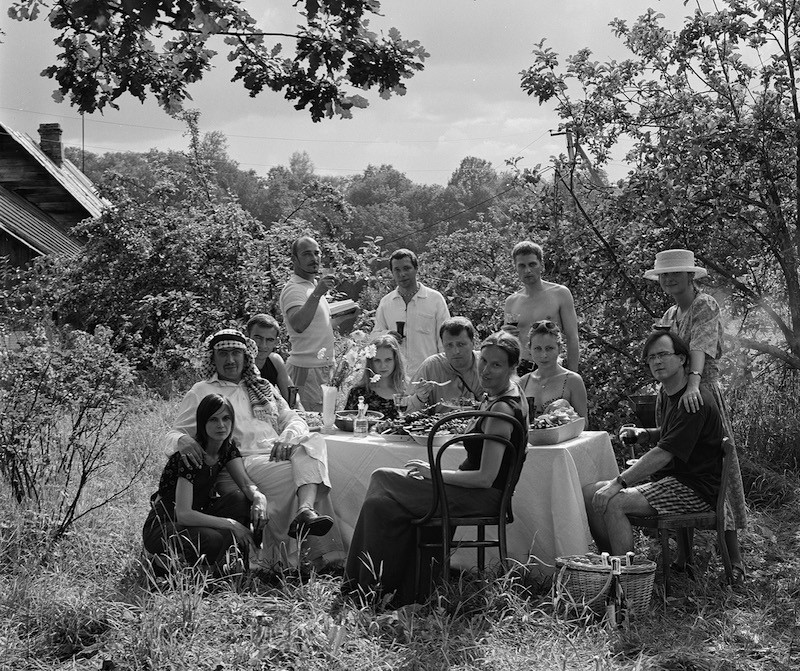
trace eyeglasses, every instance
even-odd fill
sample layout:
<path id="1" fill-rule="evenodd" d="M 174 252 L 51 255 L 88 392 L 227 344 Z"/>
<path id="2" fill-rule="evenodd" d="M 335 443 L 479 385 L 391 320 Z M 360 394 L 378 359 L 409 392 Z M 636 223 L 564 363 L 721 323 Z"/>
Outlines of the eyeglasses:
<path id="1" fill-rule="evenodd" d="M 647 356 L 645 359 L 646 363 L 651 364 L 661 360 L 668 356 L 678 355 L 674 352 L 661 351 L 663 352 L 657 352 Z"/>
<path id="2" fill-rule="evenodd" d="M 531 326 L 531 332 L 539 332 L 541 331 L 551 333 L 560 333 L 559 327 L 553 322 L 549 320 L 541 320 L 534 322 Z"/>

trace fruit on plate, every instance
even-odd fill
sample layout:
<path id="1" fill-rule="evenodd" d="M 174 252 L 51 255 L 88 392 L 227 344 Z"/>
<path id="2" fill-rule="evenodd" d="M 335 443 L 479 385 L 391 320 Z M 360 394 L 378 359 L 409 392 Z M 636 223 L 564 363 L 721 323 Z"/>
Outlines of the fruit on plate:
<path id="1" fill-rule="evenodd" d="M 574 421 L 580 417 L 568 402 L 562 399 L 560 399 L 550 404 L 546 407 L 545 412 L 534 419 L 531 424 L 531 429 L 544 429 L 553 428 Z"/>

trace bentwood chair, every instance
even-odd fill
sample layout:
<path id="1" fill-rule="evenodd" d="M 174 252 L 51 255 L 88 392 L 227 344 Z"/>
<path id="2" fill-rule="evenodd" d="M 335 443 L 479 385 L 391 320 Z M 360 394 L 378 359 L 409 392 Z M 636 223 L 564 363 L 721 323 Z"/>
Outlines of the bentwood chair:
<path id="1" fill-rule="evenodd" d="M 454 436 L 442 443 L 434 457 L 434 444 L 437 433 L 441 426 L 454 419 L 473 418 L 495 418 L 509 422 L 518 435 L 527 436 L 521 424 L 516 418 L 502 413 L 476 410 L 450 413 L 438 420 L 429 431 L 427 444 L 428 460 L 431 465 L 433 492 L 432 504 L 427 514 L 411 523 L 417 527 L 415 594 L 420 595 L 420 585 L 423 549 L 441 549 L 441 562 L 444 577 L 449 575 L 451 554 L 458 548 L 477 548 L 477 568 L 482 572 L 485 567 L 485 548 L 497 547 L 500 561 L 504 570 L 508 570 L 506 525 L 513 522 L 511 500 L 525 460 L 527 441 L 523 439 L 522 444 L 516 444 L 507 438 L 480 432 L 472 432 Z M 497 511 L 488 511 L 485 516 L 463 517 L 451 515 L 441 471 L 441 463 L 445 451 L 453 445 L 472 438 L 493 440 L 502 444 L 505 450 L 511 450 L 514 456 L 504 484 L 499 505 Z M 476 538 L 453 540 L 455 529 L 460 526 L 477 527 Z M 423 531 L 427 528 L 439 528 L 440 540 L 434 541 L 424 537 Z M 497 540 L 486 538 L 485 526 L 498 526 Z"/>
<path id="2" fill-rule="evenodd" d="M 687 564 L 691 563 L 692 551 L 689 529 L 716 530 L 719 550 L 728 582 L 733 583 L 733 574 L 731 561 L 725 541 L 725 502 L 729 476 L 729 466 L 731 451 L 730 440 L 726 437 L 722 440 L 723 454 L 722 473 L 715 511 L 703 513 L 671 514 L 644 516 L 627 515 L 632 526 L 657 529 L 661 544 L 661 561 L 665 596 L 670 596 L 670 567 L 669 532 L 673 530 L 680 534 L 687 549 Z"/>

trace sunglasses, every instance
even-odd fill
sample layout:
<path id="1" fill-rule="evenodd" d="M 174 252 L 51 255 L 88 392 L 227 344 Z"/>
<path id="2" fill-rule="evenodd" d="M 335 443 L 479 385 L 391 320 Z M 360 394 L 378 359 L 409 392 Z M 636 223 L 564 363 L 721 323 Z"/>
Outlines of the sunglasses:
<path id="1" fill-rule="evenodd" d="M 534 322 L 531 326 L 531 332 L 537 332 L 560 333 L 559 327 L 553 322 L 549 320 L 541 320 Z"/>

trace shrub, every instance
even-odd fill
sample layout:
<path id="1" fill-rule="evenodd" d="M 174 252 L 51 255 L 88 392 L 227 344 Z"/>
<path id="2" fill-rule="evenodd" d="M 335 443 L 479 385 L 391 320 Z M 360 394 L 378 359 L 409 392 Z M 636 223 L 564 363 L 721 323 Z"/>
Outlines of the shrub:
<path id="1" fill-rule="evenodd" d="M 98 327 L 93 335 L 78 331 L 55 333 L 48 338 L 41 328 L 22 339 L 20 348 L 7 353 L 5 364 L 0 372 L 0 476 L 10 488 L 11 494 L 22 510 L 31 529 L 48 541 L 57 540 L 80 518 L 116 499 L 135 482 L 145 465 L 145 457 L 140 458 L 130 474 L 118 481 L 98 499 L 87 502 L 87 496 L 111 465 L 110 455 L 126 417 L 126 396 L 132 389 L 132 369 L 125 359 L 112 350 L 109 329 Z"/>

